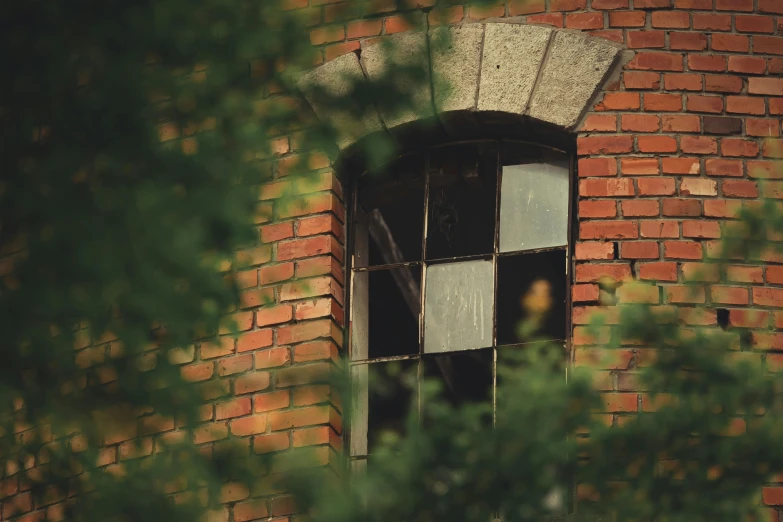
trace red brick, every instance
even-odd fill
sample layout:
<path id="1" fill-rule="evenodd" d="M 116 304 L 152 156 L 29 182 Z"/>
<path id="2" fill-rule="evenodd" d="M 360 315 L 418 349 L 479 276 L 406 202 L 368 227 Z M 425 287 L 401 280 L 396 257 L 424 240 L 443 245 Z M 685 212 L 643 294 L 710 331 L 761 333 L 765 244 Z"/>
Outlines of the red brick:
<path id="1" fill-rule="evenodd" d="M 737 15 L 735 18 L 735 27 L 737 31 L 751 33 L 774 33 L 775 29 L 772 17 L 755 15 Z"/>
<path id="2" fill-rule="evenodd" d="M 766 72 L 767 64 L 766 60 L 760 57 L 742 56 L 729 56 L 728 61 L 728 71 L 747 74 L 763 74 Z"/>
<path id="3" fill-rule="evenodd" d="M 628 92 L 607 92 L 604 96 L 600 103 L 597 104 L 595 108 L 599 111 L 612 110 L 635 110 L 640 108 L 640 96 L 638 93 Z"/>
<path id="4" fill-rule="evenodd" d="M 644 220 L 640 222 L 640 237 L 645 238 L 678 238 L 680 235 L 680 231 L 679 222 L 672 220 Z"/>
<path id="5" fill-rule="evenodd" d="M 755 36 L 753 39 L 753 52 L 756 54 L 766 54 L 783 55 L 783 37 L 763 36 Z"/>
<path id="6" fill-rule="evenodd" d="M 615 176 L 617 173 L 617 160 L 614 158 L 580 158 L 578 161 L 578 170 L 580 178 L 581 177 Z"/>
<path id="7" fill-rule="evenodd" d="M 675 29 L 686 29 L 690 27 L 690 18 L 687 12 L 679 11 L 657 11 L 659 12 L 652 12 L 651 19 L 652 26 L 656 28 Z"/>
<path id="8" fill-rule="evenodd" d="M 331 26 L 329 27 L 321 27 L 311 30 L 310 37 L 311 44 L 316 46 L 343 40 L 345 39 L 345 31 L 343 26 Z"/>
<path id="9" fill-rule="evenodd" d="M 579 213 L 579 217 L 583 219 L 588 218 L 613 218 L 617 216 L 616 203 L 617 202 L 609 200 L 600 200 L 596 201 L 580 201 L 578 207 Z"/>
<path id="10" fill-rule="evenodd" d="M 599 287 L 595 284 L 576 284 L 572 286 L 571 295 L 572 302 L 586 302 L 597 301 L 599 297 Z"/>
<path id="11" fill-rule="evenodd" d="M 623 74 L 623 81 L 626 89 L 633 89 L 656 90 L 660 88 L 661 82 L 661 76 L 659 73 L 649 72 L 644 72 L 628 71 Z"/>
<path id="12" fill-rule="evenodd" d="M 617 132 L 617 116 L 613 114 L 591 114 L 587 116 L 581 130 L 583 132 Z"/>
<path id="13" fill-rule="evenodd" d="M 614 259 L 615 248 L 614 247 L 614 243 L 608 242 L 578 242 L 575 247 L 575 259 L 580 260 L 593 260 L 602 259 L 609 260 Z"/>
<path id="14" fill-rule="evenodd" d="M 667 71 L 684 71 L 683 59 L 682 55 L 662 52 L 639 52 L 628 64 L 625 68 L 640 70 Z"/>
<path id="15" fill-rule="evenodd" d="M 660 212 L 660 206 L 658 201 L 652 200 L 631 200 L 629 201 L 623 201 L 621 204 L 622 211 L 624 217 L 645 217 L 658 216 Z"/>
<path id="16" fill-rule="evenodd" d="M 695 220 L 684 220 L 682 223 L 682 234 L 684 238 L 713 239 L 721 237 L 721 230 L 720 225 L 717 221 Z"/>
<path id="17" fill-rule="evenodd" d="M 579 236 L 581 240 L 596 239 L 634 239 L 638 236 L 637 223 L 630 221 L 590 221 L 580 223 L 580 231 Z"/>
<path id="18" fill-rule="evenodd" d="M 671 32 L 669 36 L 670 48 L 673 50 L 678 50 L 701 51 L 706 50 L 708 43 L 706 35 L 701 33 L 677 32 Z"/>
<path id="19" fill-rule="evenodd" d="M 238 395 L 257 392 L 269 388 L 271 381 L 269 372 L 254 371 L 237 377 L 234 383 L 234 392 Z"/>
<path id="20" fill-rule="evenodd" d="M 290 404 L 290 392 L 287 390 L 277 390 L 268 393 L 258 394 L 254 397 L 254 412 L 261 413 L 287 408 Z"/>
<path id="21" fill-rule="evenodd" d="M 710 287 L 710 293 L 711 299 L 714 304 L 743 305 L 747 305 L 749 301 L 748 289 L 742 287 L 720 286 L 716 285 Z"/>
<path id="22" fill-rule="evenodd" d="M 281 223 L 276 223 L 260 227 L 260 234 L 261 240 L 265 243 L 270 243 L 293 237 L 293 229 L 292 222 L 285 222 Z"/>
<path id="23" fill-rule="evenodd" d="M 743 174 L 743 164 L 741 160 L 719 159 L 707 159 L 705 163 L 705 170 L 707 174 L 711 176 L 732 177 L 741 177 Z"/>
<path id="24" fill-rule="evenodd" d="M 754 8 L 753 5 L 753 0 L 716 0 L 715 8 L 719 11 L 745 11 L 752 12 Z"/>
<path id="25" fill-rule="evenodd" d="M 700 174 L 701 170 L 699 158 L 673 158 L 663 158 L 662 162 L 663 168 L 662 170 L 664 174 L 697 175 Z"/>
<path id="26" fill-rule="evenodd" d="M 193 439 L 196 444 L 200 444 L 217 441 L 228 437 L 228 430 L 227 423 L 223 422 L 215 422 L 217 423 L 203 424 L 194 429 L 193 435 Z"/>
<path id="27" fill-rule="evenodd" d="M 601 395 L 604 405 L 604 411 L 611 413 L 634 412 L 638 411 L 638 404 L 637 406 L 638 396 L 634 393 L 610 393 Z"/>
<path id="28" fill-rule="evenodd" d="M 696 112 L 719 113 L 723 111 L 723 98 L 715 96 L 687 95 L 686 102 L 687 110 L 691 112 Z"/>
<path id="29" fill-rule="evenodd" d="M 749 177 L 760 179 L 778 179 L 783 178 L 783 168 L 779 162 L 767 161 L 748 161 L 747 163 Z"/>
<path id="30" fill-rule="evenodd" d="M 233 510 L 235 522 L 248 522 L 255 520 L 264 519 L 268 517 L 268 513 L 265 500 L 254 500 L 236 504 Z"/>
<path id="31" fill-rule="evenodd" d="M 685 73 L 666 73 L 664 76 L 664 85 L 667 90 L 680 90 L 699 91 L 703 89 L 703 76 L 699 74 Z"/>
<path id="32" fill-rule="evenodd" d="M 293 263 L 285 263 L 272 266 L 262 267 L 259 271 L 259 284 L 264 285 L 271 284 L 289 279 L 294 276 L 294 267 Z"/>
<path id="33" fill-rule="evenodd" d="M 609 13 L 609 19 L 610 27 L 643 27 L 646 22 L 646 14 L 642 11 L 613 11 Z"/>
<path id="34" fill-rule="evenodd" d="M 655 175 L 660 174 L 659 160 L 656 158 L 636 157 L 625 157 L 621 159 L 621 171 L 623 175 Z"/>
<path id="35" fill-rule="evenodd" d="M 343 226 L 335 216 L 331 214 L 320 214 L 322 215 L 310 216 L 298 219 L 295 226 L 297 237 L 304 237 L 320 234 L 331 233 L 341 242 L 343 242 L 344 236 Z"/>
<path id="36" fill-rule="evenodd" d="M 778 0 L 759 0 L 758 7 L 760 12 L 764 13 L 768 13 L 783 14 L 783 5 L 780 4 Z"/>
<path id="37" fill-rule="evenodd" d="M 705 303 L 705 289 L 692 286 L 676 285 L 664 286 L 664 291 L 667 303 L 675 304 L 694 303 Z"/>
<path id="38" fill-rule="evenodd" d="M 771 137 L 779 136 L 781 123 L 779 119 L 766 119 L 748 118 L 746 121 L 746 133 L 750 136 Z"/>
<path id="39" fill-rule="evenodd" d="M 726 197 L 749 198 L 757 198 L 759 194 L 757 183 L 755 182 L 747 180 L 727 180 L 722 182 L 722 195 Z"/>
<path id="40" fill-rule="evenodd" d="M 290 445 L 289 435 L 286 431 L 281 433 L 275 433 L 254 437 L 253 446 L 254 452 L 258 454 L 264 454 L 288 449 Z M 283 514 L 286 512 L 291 512 L 295 509 L 294 507 L 286 508 L 276 505 L 276 515 Z"/>
<path id="41" fill-rule="evenodd" d="M 726 58 L 722 56 L 704 55 L 689 55 L 687 61 L 690 69 L 696 71 L 721 72 L 726 70 Z"/>
<path id="42" fill-rule="evenodd" d="M 677 143 L 675 138 L 668 136 L 639 136 L 637 139 L 638 151 L 645 153 L 656 153 L 677 152 Z"/>
<path id="43" fill-rule="evenodd" d="M 673 195 L 675 191 L 675 182 L 674 178 L 658 177 L 652 178 L 641 178 L 637 181 L 640 196 L 650 196 Z"/>
<path id="44" fill-rule="evenodd" d="M 644 110 L 651 112 L 677 112 L 682 110 L 683 106 L 682 96 L 678 94 L 665 94 L 647 93 L 644 97 Z"/>
<path id="45" fill-rule="evenodd" d="M 546 11 L 546 4 L 545 0 L 537 0 L 533 1 L 529 0 L 511 0 L 508 4 L 509 16 L 515 16 L 524 15 L 543 12 Z"/>
<path id="46" fill-rule="evenodd" d="M 783 96 L 783 78 L 748 78 L 748 90 L 749 94 L 779 96 Z"/>
<path id="47" fill-rule="evenodd" d="M 314 406 L 286 411 L 269 413 L 270 424 L 273 431 L 286 430 L 292 428 L 328 423 L 330 419 L 330 412 L 328 406 Z"/>
<path id="48" fill-rule="evenodd" d="M 633 241 L 629 242 L 621 242 L 621 257 L 627 259 L 657 259 L 660 255 L 658 243 L 653 241 Z"/>
<path id="49" fill-rule="evenodd" d="M 697 136 L 683 136 L 680 140 L 680 147 L 682 152 L 690 154 L 717 154 L 717 140 L 713 138 Z"/>
<path id="50" fill-rule="evenodd" d="M 266 347 L 271 345 L 273 341 L 273 334 L 271 329 L 264 329 L 243 334 L 238 338 L 237 347 L 237 352 L 244 352 Z"/>
<path id="51" fill-rule="evenodd" d="M 678 274 L 676 262 L 647 262 L 639 264 L 639 277 L 643 280 L 668 281 L 677 281 Z"/>
<path id="52" fill-rule="evenodd" d="M 699 200 L 689 199 L 681 199 L 672 198 L 663 200 L 663 216 L 682 216 L 695 217 L 701 215 L 701 203 Z"/>
<path id="53" fill-rule="evenodd" d="M 700 243 L 691 241 L 664 241 L 664 256 L 668 259 L 702 259 L 702 246 Z"/>
<path id="54" fill-rule="evenodd" d="M 318 338 L 331 336 L 333 333 L 333 326 L 331 320 L 325 319 L 326 320 L 311 321 L 295 324 L 283 326 L 279 328 L 277 333 L 278 343 L 287 344 L 312 340 Z"/>
<path id="55" fill-rule="evenodd" d="M 230 425 L 231 433 L 236 436 L 245 436 L 261 434 L 265 432 L 267 428 L 267 419 L 265 415 L 255 415 L 233 420 Z"/>
<path id="56" fill-rule="evenodd" d="M 721 152 L 724 156 L 745 157 L 756 157 L 759 153 L 759 147 L 757 142 L 740 139 L 721 139 Z"/>
<path id="57" fill-rule="evenodd" d="M 768 326 L 769 322 L 769 312 L 761 310 L 745 309 L 731 309 L 729 312 L 729 324 L 733 326 L 745 328 L 762 328 Z"/>
<path id="58" fill-rule="evenodd" d="M 731 31 L 731 15 L 725 14 L 699 13 L 693 13 L 693 29 L 700 30 L 723 31 Z"/>
<path id="59" fill-rule="evenodd" d="M 286 347 L 277 347 L 266 350 L 258 351 L 254 354 L 254 360 L 256 369 L 263 369 L 283 366 L 288 364 L 291 360 L 290 350 Z"/>
<path id="60" fill-rule="evenodd" d="M 566 15 L 565 23 L 567 28 L 584 30 L 597 29 L 603 28 L 604 24 L 603 19 L 603 14 L 598 12 L 590 12 L 586 13 L 575 13 Z"/>
<path id="61" fill-rule="evenodd" d="M 712 35 L 711 42 L 711 47 L 713 51 L 740 52 L 748 52 L 750 44 L 748 37 L 743 35 L 721 34 L 716 33 Z"/>
<path id="62" fill-rule="evenodd" d="M 560 28 L 564 27 L 564 15 L 560 13 L 549 13 L 545 14 L 532 15 L 527 17 L 527 23 L 532 24 L 538 24 L 549 25 Z"/>
<path id="63" fill-rule="evenodd" d="M 285 261 L 295 259 L 311 257 L 318 255 L 327 254 L 331 253 L 334 249 L 336 240 L 327 236 L 318 236 L 308 238 L 292 240 L 279 243 L 277 250 L 277 261 Z"/>
<path id="64" fill-rule="evenodd" d="M 732 201 L 722 200 L 704 200 L 704 216 L 708 217 L 731 218 L 735 218 L 741 208 L 741 203 Z"/>
<path id="65" fill-rule="evenodd" d="M 241 397 L 220 403 L 215 406 L 215 416 L 216 420 L 223 420 L 231 418 L 239 417 L 250 414 L 252 410 L 251 398 Z"/>
<path id="66" fill-rule="evenodd" d="M 625 178 L 591 178 L 579 180 L 579 194 L 583 197 L 629 197 L 635 195 L 633 181 Z"/>
<path id="67" fill-rule="evenodd" d="M 589 264 L 580 264 L 576 266 L 576 272 L 575 277 L 577 282 L 598 282 L 604 278 L 609 278 L 618 281 L 626 280 L 631 278 L 631 270 L 628 263 L 608 263 L 604 264 L 598 263 L 591 263 Z"/>
<path id="68" fill-rule="evenodd" d="M 783 307 L 783 289 L 777 288 L 764 288 L 754 287 L 752 290 L 753 303 L 758 306 Z"/>
<path id="69" fill-rule="evenodd" d="M 727 96 L 727 113 L 764 115 L 766 109 L 765 104 L 763 99 L 744 96 Z"/>
<path id="70" fill-rule="evenodd" d="M 577 150 L 579 155 L 610 154 L 619 154 L 631 152 L 633 148 L 633 136 L 580 136 L 577 140 Z"/>
<path id="71" fill-rule="evenodd" d="M 690 133 L 695 133 L 700 132 L 701 124 L 699 116 L 693 115 L 664 115 L 662 118 L 662 131 L 665 132 Z"/>
<path id="72" fill-rule="evenodd" d="M 763 283 L 763 271 L 762 267 L 756 266 L 749 266 L 731 265 L 726 267 L 727 279 L 732 282 L 751 283 Z"/>
<path id="73" fill-rule="evenodd" d="M 361 38 L 380 35 L 382 28 L 382 20 L 378 19 L 379 20 L 363 20 L 352 22 L 347 25 L 347 39 Z"/>
<path id="74" fill-rule="evenodd" d="M 627 46 L 632 49 L 653 48 L 661 48 L 665 47 L 665 33 L 662 31 L 657 30 L 653 31 L 627 31 L 626 36 Z"/>
<path id="75" fill-rule="evenodd" d="M 357 50 L 360 48 L 360 43 L 357 41 L 352 41 L 331 45 L 325 48 L 325 57 L 326 61 L 330 61 L 338 57 Z"/>
<path id="76" fill-rule="evenodd" d="M 777 139 L 764 139 L 763 142 L 763 156 L 770 158 L 783 158 L 783 140 Z"/>
<path id="77" fill-rule="evenodd" d="M 743 83 L 740 77 L 729 75 L 713 75 L 707 74 L 705 77 L 705 91 L 710 92 L 733 93 L 739 93 L 742 91 Z"/>
<path id="78" fill-rule="evenodd" d="M 655 115 L 635 114 L 626 114 L 621 116 L 621 130 L 627 132 L 656 132 L 660 130 L 660 117 Z M 645 108 L 647 103 L 645 99 Z"/>

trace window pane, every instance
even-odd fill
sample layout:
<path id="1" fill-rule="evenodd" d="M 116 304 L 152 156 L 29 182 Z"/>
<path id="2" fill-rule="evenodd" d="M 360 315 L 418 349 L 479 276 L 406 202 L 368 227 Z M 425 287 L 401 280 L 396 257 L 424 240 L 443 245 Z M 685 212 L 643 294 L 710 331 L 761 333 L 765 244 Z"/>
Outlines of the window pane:
<path id="1" fill-rule="evenodd" d="M 481 144 L 465 144 L 449 147 L 433 149 L 430 162 L 429 175 L 429 208 L 426 258 L 433 259 L 492 253 L 494 249 L 498 150 L 494 143 L 488 142 Z"/>
<path id="2" fill-rule="evenodd" d="M 354 289 L 352 305 L 352 358 L 356 360 L 415 354 L 419 353 L 419 321 L 421 305 L 421 266 L 394 268 L 354 273 Z"/>
<path id="3" fill-rule="evenodd" d="M 354 417 L 351 423 L 351 456 L 370 454 L 379 442 L 382 435 L 389 432 L 402 436 L 405 432 L 406 421 L 415 393 L 418 361 L 395 361 L 366 365 L 356 365 L 352 369 L 354 392 Z"/>
<path id="4" fill-rule="evenodd" d="M 455 351 L 488 347 L 492 345 L 493 335 L 493 301 L 494 281 L 493 262 L 481 260 L 427 266 L 426 281 L 424 342 L 424 353 L 431 353 Z"/>
<path id="5" fill-rule="evenodd" d="M 417 261 L 422 259 L 422 242 L 424 211 L 424 174 L 425 159 L 424 155 L 404 156 L 379 173 L 366 173 L 359 182 L 357 202 L 366 217 L 366 230 L 370 261 L 354 265 L 360 267 L 371 265 L 391 264 L 407 261 Z"/>
<path id="6" fill-rule="evenodd" d="M 486 415 L 481 419 L 489 425 L 492 421 L 492 408 L 494 351 L 490 348 L 450 354 L 446 355 L 428 356 L 423 357 L 423 368 L 425 377 L 440 381 L 443 397 L 454 406 L 458 407 L 467 403 L 482 403 L 487 406 Z M 428 425 L 427 404 L 422 402 L 422 415 L 425 426 Z"/>
<path id="7" fill-rule="evenodd" d="M 566 254 L 563 250 L 498 257 L 497 324 L 497 344 L 512 344 L 529 341 L 529 339 L 521 339 L 517 334 L 519 324 L 526 318 L 522 303 L 523 298 L 533 289 L 534 283 L 541 282 L 535 292 L 540 304 L 549 296 L 549 308 L 537 337 L 547 339 L 565 339 L 566 309 Z"/>
<path id="8" fill-rule="evenodd" d="M 549 163 L 540 163 L 504 166 L 502 175 L 500 215 L 499 250 L 505 252 L 536 249 L 567 245 L 569 195 L 569 166 L 567 160 Z"/>

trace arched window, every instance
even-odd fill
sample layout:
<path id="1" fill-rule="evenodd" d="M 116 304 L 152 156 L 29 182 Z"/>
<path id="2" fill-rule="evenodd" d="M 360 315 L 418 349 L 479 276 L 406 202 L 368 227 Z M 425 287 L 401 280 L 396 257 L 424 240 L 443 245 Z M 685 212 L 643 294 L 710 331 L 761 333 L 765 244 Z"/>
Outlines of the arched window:
<path id="1" fill-rule="evenodd" d="M 350 365 L 357 382 L 365 382 L 370 371 L 392 364 L 414 370 L 415 375 L 442 379 L 446 393 L 454 402 L 495 400 L 497 350 L 523 349 L 531 341 L 517 337 L 517 326 L 523 318 L 522 298 L 536 279 L 548 281 L 553 304 L 540 334 L 543 338 L 565 342 L 568 323 L 572 165 L 570 155 L 560 150 L 519 142 L 488 140 L 454 143 L 403 156 L 392 163 L 382 174 L 365 173 L 355 179 L 351 196 L 350 317 Z M 382 429 L 402 430 L 410 390 L 393 380 L 381 394 L 360 386 L 349 436 L 351 457 L 361 462 L 371 454 L 376 435 Z"/>

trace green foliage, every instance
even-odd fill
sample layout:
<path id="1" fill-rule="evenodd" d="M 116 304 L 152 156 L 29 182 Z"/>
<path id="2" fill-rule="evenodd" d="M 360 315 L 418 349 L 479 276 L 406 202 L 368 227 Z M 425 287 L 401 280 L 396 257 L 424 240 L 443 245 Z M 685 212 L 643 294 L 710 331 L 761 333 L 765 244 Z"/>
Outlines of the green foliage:
<path id="1" fill-rule="evenodd" d="M 34 0 L 0 5 L 0 61 L 7 76 L 0 89 L 0 163 L 0 248 L 3 252 L 0 285 L 0 418 L 3 422 L 0 443 L 5 496 L 14 496 L 20 487 L 31 487 L 37 508 L 70 497 L 64 516 L 69 520 L 194 520 L 217 505 L 221 485 L 229 479 L 256 484 L 267 466 L 230 453 L 231 444 L 217 445 L 212 459 L 197 450 L 192 437 L 204 396 L 216 393 L 183 380 L 179 366 L 195 342 L 210 343 L 240 300 L 233 275 L 244 261 L 234 253 L 258 244 L 256 224 L 271 217 L 258 209 L 258 187 L 271 178 L 272 137 L 308 129 L 299 138 L 304 166 L 310 151 L 330 148 L 335 130 L 313 122 L 294 86 L 298 72 L 311 68 L 318 51 L 310 45 L 309 10 L 288 10 L 283 0 L 47 1 Z M 372 86 L 356 84 L 349 99 L 326 97 L 325 102 L 361 113 L 371 105 Z M 103 443 L 123 441 L 141 425 L 138 455 L 155 454 L 136 460 L 132 442 L 122 444 L 121 465 L 108 466 Z M 409 95 L 397 86 L 384 91 L 388 105 L 405 106 Z M 392 150 L 375 137 L 366 147 L 379 164 Z M 155 425 L 176 420 L 181 438 L 159 436 Z M 3 519 L 15 515 L 13 502 L 3 508 Z M 349 8 L 368 8 L 364 2 L 347 2 Z M 46 514 L 59 518 L 59 509 Z"/>

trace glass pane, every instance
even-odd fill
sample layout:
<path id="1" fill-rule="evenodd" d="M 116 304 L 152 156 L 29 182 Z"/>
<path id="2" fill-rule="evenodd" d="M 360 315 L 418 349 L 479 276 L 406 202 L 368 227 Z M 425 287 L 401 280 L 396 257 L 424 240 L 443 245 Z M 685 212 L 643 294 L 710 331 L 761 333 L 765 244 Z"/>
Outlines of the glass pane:
<path id="1" fill-rule="evenodd" d="M 498 148 L 493 142 L 478 144 L 467 144 L 433 149 L 430 162 L 429 175 L 429 210 L 426 255 L 427 259 L 446 258 L 490 253 L 494 251 Z"/>
<path id="2" fill-rule="evenodd" d="M 494 281 L 493 262 L 481 260 L 427 266 L 426 281 L 424 340 L 424 353 L 431 353 L 455 351 L 488 347 L 492 345 L 493 335 L 493 297 Z"/>
<path id="3" fill-rule="evenodd" d="M 499 251 L 506 252 L 536 249 L 567 245 L 570 170 L 568 162 L 564 160 L 550 163 L 538 163 L 504 166 L 502 176 L 500 214 Z"/>
<path id="4" fill-rule="evenodd" d="M 356 360 L 415 354 L 419 353 L 419 321 L 421 305 L 421 266 L 395 268 L 357 272 L 354 276 L 355 287 L 352 308 L 352 322 L 353 332 L 357 333 L 361 331 L 359 323 L 366 314 L 365 340 L 356 335 L 352 335 L 352 358 Z"/>
<path id="5" fill-rule="evenodd" d="M 493 350 L 489 348 L 480 350 L 433 356 L 423 357 L 424 377 L 436 379 L 442 382 L 442 387 L 445 397 L 456 406 L 467 403 L 473 403 L 492 400 L 493 367 Z"/>
<path id="6" fill-rule="evenodd" d="M 366 216 L 366 230 L 369 252 L 369 265 L 391 264 L 407 261 L 417 261 L 422 259 L 422 242 L 424 211 L 424 175 L 425 159 L 424 155 L 414 155 L 401 158 L 379 173 L 366 173 L 359 182 L 357 200 L 360 208 Z M 355 264 L 356 267 L 368 266 L 366 260 L 364 264 Z"/>
<path id="7" fill-rule="evenodd" d="M 415 393 L 418 362 L 414 360 L 353 366 L 352 370 L 354 393 L 354 417 L 351 423 L 351 456 L 371 454 L 385 432 L 404 436 L 407 418 Z"/>
<path id="8" fill-rule="evenodd" d="M 519 337 L 517 329 L 526 316 L 523 305 L 523 301 L 529 294 L 535 306 L 546 306 L 548 310 L 536 338 L 553 339 L 565 339 L 566 311 L 566 254 L 564 249 L 554 251 L 498 257 L 497 312 L 497 341 L 499 345 L 520 343 L 530 341 Z"/>

